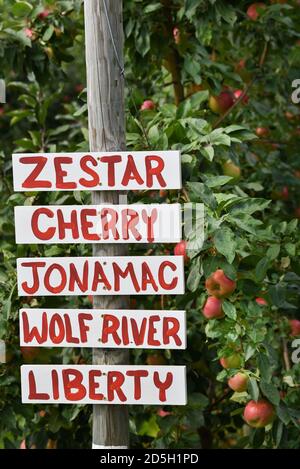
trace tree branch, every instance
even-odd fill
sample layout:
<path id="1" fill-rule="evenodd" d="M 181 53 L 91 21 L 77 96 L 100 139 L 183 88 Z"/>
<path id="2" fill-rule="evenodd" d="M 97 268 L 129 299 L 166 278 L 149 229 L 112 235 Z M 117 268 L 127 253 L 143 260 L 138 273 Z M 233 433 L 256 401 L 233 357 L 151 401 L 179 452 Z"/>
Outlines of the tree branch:
<path id="1" fill-rule="evenodd" d="M 240 96 L 234 103 L 223 115 L 219 117 L 215 123 L 214 122 L 213 129 L 214 129 L 219 126 L 222 121 L 228 116 L 237 105 L 239 105 L 249 90 L 253 85 L 255 82 L 257 78 L 257 73 L 248 84 L 243 91 L 243 92 Z M 268 47 L 268 41 L 265 41 L 261 56 L 258 65 L 259 69 L 260 68 L 262 67 L 265 61 Z"/>

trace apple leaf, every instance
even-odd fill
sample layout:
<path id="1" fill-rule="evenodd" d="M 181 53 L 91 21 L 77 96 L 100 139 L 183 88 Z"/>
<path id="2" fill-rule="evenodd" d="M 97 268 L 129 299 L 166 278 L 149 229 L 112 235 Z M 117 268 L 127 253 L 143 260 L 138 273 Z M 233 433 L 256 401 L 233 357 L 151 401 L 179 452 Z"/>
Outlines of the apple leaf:
<path id="1" fill-rule="evenodd" d="M 291 418 L 288 408 L 284 403 L 280 403 L 280 405 L 276 408 L 276 412 L 280 420 L 286 425 L 290 424 Z"/>
<path id="2" fill-rule="evenodd" d="M 259 397 L 259 390 L 256 379 L 254 378 L 250 378 L 248 381 L 248 391 L 251 397 L 254 401 L 257 401 Z"/>
<path id="3" fill-rule="evenodd" d="M 234 305 L 228 301 L 225 300 L 222 305 L 223 310 L 226 316 L 230 318 L 231 319 L 236 320 L 237 316 L 236 309 Z"/>
<path id="4" fill-rule="evenodd" d="M 231 264 L 235 258 L 236 244 L 234 233 L 232 231 L 229 227 L 222 227 L 217 230 L 214 236 L 214 243 L 216 248 L 219 253 L 224 255 L 229 263 Z"/>
<path id="5" fill-rule="evenodd" d="M 263 395 L 272 403 L 277 406 L 279 404 L 280 400 L 280 395 L 278 390 L 274 385 L 263 380 L 261 380 L 260 384 L 260 388 Z"/>
<path id="6" fill-rule="evenodd" d="M 272 375 L 272 368 L 271 366 L 268 358 L 266 354 L 260 353 L 257 358 L 258 363 L 258 367 L 260 372 L 261 377 L 265 382 L 269 383 L 271 379 Z"/>

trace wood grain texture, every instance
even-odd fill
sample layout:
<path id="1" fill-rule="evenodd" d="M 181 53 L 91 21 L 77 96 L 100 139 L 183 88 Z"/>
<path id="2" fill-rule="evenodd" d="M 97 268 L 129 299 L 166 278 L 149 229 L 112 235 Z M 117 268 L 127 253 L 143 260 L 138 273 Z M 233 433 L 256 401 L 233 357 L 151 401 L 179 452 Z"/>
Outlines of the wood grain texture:
<path id="1" fill-rule="evenodd" d="M 103 2 L 98 0 L 85 0 L 85 29 L 86 51 L 87 83 L 90 151 L 118 151 L 126 149 L 125 134 L 124 82 L 113 46 L 104 7 Z M 129 429 L 128 408 L 124 406 L 117 406 L 95 405 L 93 409 L 93 445 L 110 447 L 119 446 L 128 447 Z M 123 33 L 122 0 L 106 0 L 109 18 L 116 47 L 121 62 L 123 65 Z M 93 364 L 129 364 L 129 350 L 117 350 L 93 349 Z M 128 308 L 128 297 L 104 296 L 94 296 L 94 308 L 113 309 Z M 128 254 L 127 245 L 109 244 L 93 246 L 93 256 L 115 256 Z M 92 204 L 118 204 L 120 192 L 92 192 Z"/>

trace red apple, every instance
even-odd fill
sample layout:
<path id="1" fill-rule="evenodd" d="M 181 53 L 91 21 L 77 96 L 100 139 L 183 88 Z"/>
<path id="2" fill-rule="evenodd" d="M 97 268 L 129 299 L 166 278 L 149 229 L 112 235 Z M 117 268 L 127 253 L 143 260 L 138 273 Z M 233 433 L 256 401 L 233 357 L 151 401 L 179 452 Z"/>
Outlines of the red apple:
<path id="1" fill-rule="evenodd" d="M 291 330 L 290 335 L 293 336 L 299 336 L 300 334 L 300 321 L 296 319 L 290 319 L 289 322 Z"/>
<path id="2" fill-rule="evenodd" d="M 25 28 L 24 31 L 25 35 L 30 39 L 32 39 L 34 35 L 34 34 L 33 30 L 29 28 Z"/>
<path id="3" fill-rule="evenodd" d="M 228 369 L 236 368 L 240 368 L 242 363 L 242 357 L 238 353 L 234 353 L 231 355 L 226 357 L 222 357 L 220 360 L 220 364 L 221 364 L 223 368 Z"/>
<path id="4" fill-rule="evenodd" d="M 235 100 L 238 100 L 243 94 L 244 93 L 243 90 L 239 89 L 235 90 L 234 89 L 233 95 Z M 242 99 L 243 104 L 247 104 L 249 100 L 249 96 L 246 94 L 245 94 Z"/>
<path id="5" fill-rule="evenodd" d="M 93 295 L 88 295 L 88 300 L 92 305 L 93 303 Z"/>
<path id="6" fill-rule="evenodd" d="M 222 269 L 219 269 L 213 273 L 205 282 L 205 286 L 209 294 L 209 295 L 213 296 L 217 298 L 224 298 L 230 295 L 236 288 L 236 282 L 232 280 L 227 277 Z"/>
<path id="7" fill-rule="evenodd" d="M 163 198 L 164 198 L 168 195 L 168 191 L 163 189 L 162 188 L 159 192 L 159 196 Z"/>
<path id="8" fill-rule="evenodd" d="M 174 41 L 177 45 L 181 43 L 181 33 L 179 28 L 178 27 L 174 27 L 173 32 Z"/>
<path id="9" fill-rule="evenodd" d="M 255 132 L 258 137 L 264 137 L 268 135 L 269 135 L 269 129 L 265 127 L 257 127 Z"/>
<path id="10" fill-rule="evenodd" d="M 184 260 L 187 261 L 189 260 L 189 255 L 188 257 L 186 250 L 187 252 L 187 242 L 186 240 L 182 240 L 176 245 L 174 249 L 174 253 L 175 255 L 179 255 L 184 256 Z"/>
<path id="11" fill-rule="evenodd" d="M 40 13 L 38 14 L 38 18 L 42 20 L 46 18 L 50 15 L 51 11 L 49 9 L 45 9 Z"/>
<path id="12" fill-rule="evenodd" d="M 166 364 L 166 360 L 164 356 L 162 354 L 156 353 L 158 354 L 152 354 L 147 356 L 146 363 L 149 365 L 164 365 Z"/>
<path id="13" fill-rule="evenodd" d="M 210 96 L 209 101 L 209 106 L 212 111 L 218 114 L 223 114 L 232 106 L 234 102 L 234 98 L 232 93 L 229 89 L 225 89 L 221 91 L 221 93 L 217 96 Z"/>
<path id="14" fill-rule="evenodd" d="M 245 373 L 239 372 L 237 374 L 232 377 L 228 380 L 228 386 L 233 390 L 236 392 L 244 392 L 247 390 L 247 386 L 249 378 Z"/>
<path id="15" fill-rule="evenodd" d="M 268 305 L 267 301 L 263 298 L 261 297 L 257 297 L 255 301 L 256 301 L 256 303 L 262 306 L 264 306 Z"/>
<path id="16" fill-rule="evenodd" d="M 226 175 L 234 178 L 237 179 L 241 176 L 241 168 L 235 164 L 230 160 L 227 160 L 222 166 L 224 175 Z"/>
<path id="17" fill-rule="evenodd" d="M 39 353 L 39 348 L 34 347 L 24 346 L 25 347 L 20 347 L 23 359 L 26 363 L 28 363 L 32 361 L 36 358 Z"/>
<path id="18" fill-rule="evenodd" d="M 300 207 L 297 207 L 294 212 L 294 216 L 299 219 L 300 219 Z"/>
<path id="19" fill-rule="evenodd" d="M 284 186 L 281 191 L 280 196 L 281 194 L 281 199 L 284 200 L 288 200 L 289 196 L 289 190 L 288 186 Z"/>
<path id="20" fill-rule="evenodd" d="M 84 87 L 84 85 L 82 84 L 76 84 L 75 87 L 75 92 L 77 93 L 81 93 L 83 91 Z"/>
<path id="21" fill-rule="evenodd" d="M 5 113 L 5 111 L 3 106 L 0 106 L 0 115 L 6 114 Z"/>
<path id="22" fill-rule="evenodd" d="M 158 408 L 157 415 L 161 417 L 162 417 L 162 418 L 167 416 L 172 415 L 172 412 L 164 411 L 164 410 L 160 408 L 159 410 Z"/>
<path id="23" fill-rule="evenodd" d="M 25 439 L 21 441 L 20 448 L 18 449 L 27 449 L 26 446 L 26 440 Z"/>
<path id="24" fill-rule="evenodd" d="M 258 2 L 259 3 L 254 3 L 249 6 L 247 10 L 247 15 L 251 20 L 256 21 L 258 18 L 260 14 L 259 9 L 263 9 L 267 7 L 266 6 L 264 3 Z"/>
<path id="25" fill-rule="evenodd" d="M 223 317 L 224 315 L 222 308 L 222 302 L 220 299 L 213 297 L 208 297 L 205 304 L 203 309 L 202 312 L 205 318 L 210 319 L 214 319 Z"/>
<path id="26" fill-rule="evenodd" d="M 145 100 L 142 104 L 140 109 L 142 110 L 140 111 L 149 110 L 153 110 L 155 109 L 155 105 L 153 101 L 151 100 Z"/>
<path id="27" fill-rule="evenodd" d="M 275 416 L 275 411 L 273 405 L 266 400 L 262 399 L 257 401 L 251 400 L 245 407 L 243 416 L 245 420 L 248 425 L 254 428 L 262 428 L 266 426 L 272 422 Z"/>

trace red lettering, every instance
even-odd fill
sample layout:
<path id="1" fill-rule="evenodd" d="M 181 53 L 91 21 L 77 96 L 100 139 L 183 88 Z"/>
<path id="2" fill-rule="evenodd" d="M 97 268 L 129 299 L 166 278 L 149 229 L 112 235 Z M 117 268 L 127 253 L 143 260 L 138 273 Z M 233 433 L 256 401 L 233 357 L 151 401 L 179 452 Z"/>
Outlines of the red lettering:
<path id="1" fill-rule="evenodd" d="M 155 292 L 156 291 L 157 292 L 158 291 L 158 287 L 155 281 L 151 271 L 150 268 L 146 262 L 143 262 L 142 265 L 142 290 L 146 290 L 147 288 L 147 284 L 151 284 Z"/>
<path id="2" fill-rule="evenodd" d="M 88 188 L 92 188 L 98 186 L 100 182 L 100 178 L 96 171 L 89 167 L 87 163 L 91 163 L 95 168 L 97 166 L 97 162 L 95 158 L 94 158 L 90 155 L 86 155 L 80 159 L 80 166 L 82 170 L 90 176 L 91 176 L 91 180 L 89 180 L 82 178 L 79 179 L 79 183 L 80 185 Z"/>
<path id="3" fill-rule="evenodd" d="M 149 375 L 148 371 L 144 370 L 130 370 L 126 372 L 126 374 L 127 376 L 134 377 L 134 398 L 136 401 L 141 399 L 141 378 L 146 377 Z"/>
<path id="4" fill-rule="evenodd" d="M 173 381 L 173 374 L 170 372 L 167 373 L 165 381 L 161 381 L 159 377 L 159 372 L 155 371 L 153 375 L 153 378 L 154 384 L 159 390 L 159 399 L 162 403 L 166 401 L 166 390 L 172 385 Z"/>
<path id="5" fill-rule="evenodd" d="M 36 387 L 36 383 L 33 371 L 29 371 L 28 378 L 29 388 L 29 392 L 28 399 L 33 400 L 49 400 L 50 398 L 49 394 L 45 393 L 37 393 Z"/>
<path id="6" fill-rule="evenodd" d="M 59 314 L 55 313 L 51 318 L 49 325 L 49 336 L 51 340 L 54 344 L 59 344 L 63 341 L 65 334 L 65 329 L 63 320 Z"/>
<path id="7" fill-rule="evenodd" d="M 125 379 L 124 375 L 120 372 L 116 371 L 109 371 L 107 375 L 107 383 L 108 401 L 110 402 L 114 400 L 114 394 L 116 393 L 120 401 L 125 402 L 127 399 L 121 388 L 125 380 Z"/>
<path id="8" fill-rule="evenodd" d="M 178 332 L 180 328 L 180 323 L 177 318 L 165 317 L 163 323 L 163 343 L 165 344 L 169 344 L 170 342 L 170 337 L 172 337 L 176 345 L 179 346 L 183 343 L 178 335 Z"/>
<path id="9" fill-rule="evenodd" d="M 52 370 L 51 374 L 52 378 L 52 383 L 53 395 L 53 399 L 58 400 L 59 398 L 59 387 L 58 374 L 56 370 Z"/>
<path id="10" fill-rule="evenodd" d="M 20 265 L 23 267 L 31 267 L 32 269 L 33 283 L 32 287 L 29 287 L 27 282 L 24 282 L 21 284 L 23 291 L 29 295 L 33 295 L 39 288 L 39 281 L 38 268 L 41 267 L 45 267 L 46 263 L 44 262 L 24 262 Z"/>
<path id="11" fill-rule="evenodd" d="M 154 315 L 149 318 L 149 325 L 148 340 L 148 344 L 151 346 L 159 346 L 160 344 L 160 342 L 158 340 L 154 339 L 154 335 L 156 334 L 157 330 L 154 326 L 154 322 L 156 322 L 160 321 L 160 317 L 158 315 Z"/>
<path id="12" fill-rule="evenodd" d="M 81 224 L 82 236 L 83 236 L 85 240 L 99 241 L 100 240 L 100 236 L 95 233 L 93 234 L 88 230 L 94 226 L 93 222 L 87 220 L 87 217 L 91 216 L 95 216 L 97 215 L 97 211 L 98 210 L 90 208 L 92 209 L 82 209 L 80 213 L 81 220 Z"/>
<path id="13" fill-rule="evenodd" d="M 70 272 L 69 289 L 71 292 L 75 291 L 75 284 L 76 282 L 77 286 L 81 292 L 86 292 L 88 288 L 88 281 L 89 267 L 87 259 L 84 263 L 82 278 L 80 278 L 75 265 L 74 263 L 70 263 Z"/>
<path id="14" fill-rule="evenodd" d="M 144 341 L 146 328 L 147 321 L 144 317 L 141 323 L 140 329 L 138 329 L 137 322 L 136 323 L 135 319 L 131 318 L 130 323 L 131 321 L 131 325 L 133 337 L 135 345 L 142 345 Z"/>
<path id="15" fill-rule="evenodd" d="M 132 263 L 133 262 L 128 262 L 128 264 L 124 271 L 114 262 L 113 261 L 112 265 L 114 273 L 115 288 L 115 292 L 120 290 L 120 277 L 124 279 L 130 274 L 131 279 L 133 283 L 134 289 L 138 292 L 140 291 L 140 287 L 134 271 L 134 267 Z"/>
<path id="16" fill-rule="evenodd" d="M 115 343 L 115 344 L 119 345 L 121 344 L 121 340 L 117 333 L 117 331 L 120 325 L 120 322 L 116 316 L 105 314 L 103 320 L 102 334 L 101 341 L 105 345 L 108 341 L 108 336 L 111 334 Z"/>
<path id="17" fill-rule="evenodd" d="M 95 263 L 94 270 L 94 275 L 92 285 L 92 291 L 96 292 L 98 287 L 99 282 L 104 284 L 103 290 L 104 289 L 111 290 L 111 286 L 103 270 L 103 268 L 100 262 L 96 261 Z"/>
<path id="18" fill-rule="evenodd" d="M 62 167 L 63 164 L 72 164 L 72 157 L 55 157 L 54 160 L 54 164 L 56 176 L 56 188 L 59 189 L 76 189 L 77 185 L 73 182 L 68 182 L 64 181 L 64 177 L 68 175 L 67 171 L 63 170 Z"/>
<path id="19" fill-rule="evenodd" d="M 84 313 L 80 313 L 78 316 L 78 321 L 80 333 L 80 339 L 82 343 L 87 342 L 87 331 L 91 330 L 90 329 L 85 323 L 85 321 L 90 321 L 93 319 L 93 315 L 92 314 Z"/>
<path id="20" fill-rule="evenodd" d="M 77 214 L 76 210 L 72 210 L 71 213 L 71 218 L 70 222 L 66 222 L 64 219 L 63 212 L 60 208 L 57 211 L 57 217 L 59 233 L 59 239 L 61 240 L 65 238 L 66 234 L 66 230 L 69 229 L 72 231 L 72 237 L 74 240 L 79 238 L 79 233 L 77 221 Z"/>
<path id="21" fill-rule="evenodd" d="M 175 288 L 176 288 L 178 281 L 178 277 L 174 277 L 172 281 L 169 283 L 165 282 L 164 272 L 167 267 L 169 267 L 173 272 L 176 271 L 177 267 L 176 266 L 173 262 L 169 261 L 163 261 L 160 266 L 159 268 L 158 277 L 160 286 L 166 290 L 171 290 Z"/>
<path id="22" fill-rule="evenodd" d="M 101 162 L 109 164 L 108 165 L 108 186 L 111 187 L 115 186 L 115 164 L 120 162 L 122 160 L 121 156 L 117 155 L 113 155 L 115 156 L 105 156 L 101 157 Z"/>
<path id="23" fill-rule="evenodd" d="M 126 317 L 122 317 L 122 332 L 123 344 L 124 346 L 129 344 L 128 326 L 127 318 Z"/>
<path id="24" fill-rule="evenodd" d="M 70 318 L 68 314 L 64 314 L 65 325 L 66 341 L 71 344 L 79 344 L 79 338 L 72 336 L 72 328 Z"/>
<path id="25" fill-rule="evenodd" d="M 22 184 L 22 188 L 28 188 L 32 189 L 37 188 L 51 188 L 52 186 L 50 181 L 42 180 L 37 180 L 37 178 L 40 174 L 44 168 L 47 162 L 47 157 L 37 156 L 33 157 L 26 157 L 20 158 L 20 163 L 25 164 L 35 164 L 36 166 L 30 174 L 25 180 Z"/>
<path id="26" fill-rule="evenodd" d="M 118 219 L 118 214 L 114 209 L 106 208 L 101 211 L 102 231 L 102 235 L 104 240 L 109 239 L 109 232 L 110 230 L 114 239 L 114 240 L 118 240 L 120 237 L 118 232 L 116 228 L 116 226 Z M 106 217 L 110 214 L 110 220 Z"/>
<path id="27" fill-rule="evenodd" d="M 55 263 L 51 265 L 50 265 L 47 270 L 44 277 L 44 284 L 46 289 L 50 292 L 56 294 L 62 292 L 66 285 L 67 280 L 67 276 L 63 266 L 59 264 Z M 52 273 L 55 270 L 59 271 L 60 277 L 61 277 L 60 282 L 57 286 L 52 286 L 50 283 L 50 277 Z"/>
<path id="28" fill-rule="evenodd" d="M 102 376 L 102 372 L 99 370 L 91 370 L 89 373 L 89 398 L 95 400 L 103 400 L 104 397 L 102 393 L 96 393 L 96 391 L 100 386 L 100 384 L 95 382 L 95 378 L 97 377 L 101 377 Z"/>
<path id="29" fill-rule="evenodd" d="M 128 155 L 128 159 L 125 172 L 121 183 L 123 187 L 124 185 L 126 188 L 130 180 L 135 180 L 138 184 L 142 185 L 144 182 L 139 173 L 137 169 L 132 155 Z"/>
<path id="30" fill-rule="evenodd" d="M 42 314 L 42 328 L 41 326 L 42 333 L 40 334 L 37 327 L 32 327 L 31 331 L 30 329 L 29 331 L 29 324 L 27 312 L 23 311 L 22 314 L 22 319 L 23 331 L 24 341 L 25 343 L 29 343 L 33 341 L 34 339 L 36 340 L 38 344 L 40 344 L 44 343 L 47 339 L 47 314 L 45 313 Z"/>
<path id="31" fill-rule="evenodd" d="M 129 238 L 129 230 L 137 241 L 141 240 L 142 238 L 141 234 L 135 228 L 139 221 L 139 217 L 137 212 L 131 209 L 127 209 L 122 211 L 122 235 L 124 240 L 128 240 Z"/>
<path id="32" fill-rule="evenodd" d="M 49 218 L 53 218 L 55 216 L 54 215 L 53 211 L 48 208 L 39 208 L 34 211 L 34 212 L 32 216 L 31 223 L 31 228 L 33 233 L 35 237 L 44 241 L 49 240 L 54 236 L 55 232 L 55 227 L 50 227 L 46 230 L 43 232 L 39 229 L 38 224 L 40 215 L 45 215 Z"/>
<path id="33" fill-rule="evenodd" d="M 163 170 L 165 165 L 163 160 L 161 157 L 153 155 L 148 155 L 150 156 L 146 156 L 145 160 L 146 174 L 146 183 L 147 187 L 151 188 L 153 185 L 153 177 L 156 176 L 158 181 L 160 185 L 160 187 L 166 187 L 166 183 L 164 179 L 161 174 Z M 153 161 L 157 163 L 157 166 L 152 166 Z"/>
<path id="34" fill-rule="evenodd" d="M 73 369 L 62 369 L 62 375 L 64 390 L 65 398 L 69 401 L 79 401 L 83 399 L 86 395 L 86 390 L 82 382 L 83 378 L 82 374 L 79 370 Z M 73 376 L 73 379 L 70 377 Z"/>
<path id="35" fill-rule="evenodd" d="M 154 240 L 154 223 L 157 221 L 158 213 L 156 208 L 151 211 L 150 217 L 148 216 L 147 211 L 148 210 L 142 210 L 142 217 L 147 227 L 147 239 L 149 243 L 152 243 Z"/>

